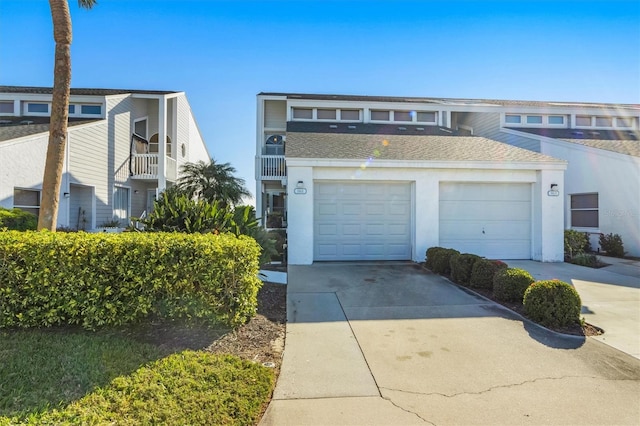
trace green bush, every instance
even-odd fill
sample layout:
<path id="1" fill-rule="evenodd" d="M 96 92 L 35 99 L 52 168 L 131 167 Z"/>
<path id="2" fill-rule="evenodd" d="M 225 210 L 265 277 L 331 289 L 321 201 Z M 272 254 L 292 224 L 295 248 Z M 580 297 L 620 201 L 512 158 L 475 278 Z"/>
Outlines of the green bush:
<path id="1" fill-rule="evenodd" d="M 460 254 L 458 250 L 440 247 L 432 247 L 426 250 L 426 257 L 425 266 L 436 274 L 449 275 L 451 272 L 450 260 L 453 255 Z"/>
<path id="2" fill-rule="evenodd" d="M 618 257 L 622 257 L 627 253 L 624 251 L 624 247 L 621 236 L 617 234 L 602 234 L 599 239 L 600 247 L 605 251 L 608 256 Z"/>
<path id="3" fill-rule="evenodd" d="M 534 281 L 534 279 L 528 271 L 517 268 L 507 268 L 498 271 L 494 276 L 493 287 L 493 293 L 495 298 L 502 301 L 517 302 L 522 303 L 525 291 Z"/>
<path id="4" fill-rule="evenodd" d="M 9 230 L 25 231 L 30 230 L 35 230 L 37 227 L 37 217 L 31 213 L 18 209 L 19 208 L 7 209 L 0 206 L 0 229 L 5 228 Z"/>
<path id="5" fill-rule="evenodd" d="M 546 326 L 555 327 L 563 327 L 580 322 L 581 302 L 580 296 L 577 292 L 570 284 L 557 280 L 536 281 L 529 286 L 524 295 L 523 303 L 525 314 L 534 321 Z"/>
<path id="6" fill-rule="evenodd" d="M 578 265 L 583 266 L 594 268 L 598 267 L 600 263 L 595 255 L 587 253 L 584 253 L 577 255 L 572 259 L 571 258 L 571 263 Z"/>
<path id="7" fill-rule="evenodd" d="M 201 318 L 212 319 L 230 325 L 243 323 L 255 314 L 258 290 L 261 283 L 257 277 L 260 248 L 253 239 L 244 236 L 238 237 L 229 234 L 133 233 L 109 234 L 30 232 L 0 232 L 0 327 L 43 327 L 60 324 L 78 324 L 90 330 L 105 325 L 119 325 L 137 321 L 152 314 L 165 318 Z"/>
<path id="8" fill-rule="evenodd" d="M 476 288 L 492 289 L 494 276 L 499 270 L 507 268 L 507 265 L 503 262 L 496 260 L 479 259 L 474 265 L 471 273 L 470 282 L 470 286 Z"/>
<path id="9" fill-rule="evenodd" d="M 451 278 L 455 282 L 462 284 L 469 284 L 470 279 L 473 267 L 476 262 L 482 259 L 481 257 L 473 254 L 453 254 L 450 259 Z"/>
<path id="10" fill-rule="evenodd" d="M 573 230 L 564 230 L 564 253 L 565 259 L 571 260 L 575 256 L 584 253 L 588 246 L 589 242 L 587 234 L 585 233 Z"/>

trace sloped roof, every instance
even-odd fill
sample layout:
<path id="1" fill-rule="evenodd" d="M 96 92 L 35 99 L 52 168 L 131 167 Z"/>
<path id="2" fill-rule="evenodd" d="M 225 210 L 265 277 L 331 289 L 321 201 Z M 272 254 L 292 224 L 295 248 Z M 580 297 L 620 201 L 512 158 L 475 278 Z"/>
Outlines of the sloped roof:
<path id="1" fill-rule="evenodd" d="M 433 125 L 419 125 L 399 123 L 387 124 L 354 122 L 354 123 L 341 122 L 295 121 L 287 122 L 287 132 L 334 133 L 381 134 L 390 135 L 394 134 L 401 135 L 435 135 L 450 136 L 458 133 L 452 129 Z"/>
<path id="2" fill-rule="evenodd" d="M 511 128 L 515 130 L 550 138 L 558 139 L 563 141 L 631 156 L 640 157 L 640 132 L 636 130 L 603 130 L 581 129 L 542 129 L 520 128 Z"/>
<path id="3" fill-rule="evenodd" d="M 35 117 L 23 116 L 21 117 L 0 117 L 0 142 L 41 133 L 49 133 L 50 117 Z M 102 120 L 100 119 L 70 118 L 68 122 L 68 127 L 70 127 Z"/>
<path id="4" fill-rule="evenodd" d="M 70 93 L 72 95 L 80 95 L 105 96 L 123 94 L 156 94 L 160 95 L 178 93 L 174 91 L 147 90 L 113 89 L 88 88 L 71 88 Z M 16 93 L 39 94 L 52 94 L 52 88 L 50 87 L 13 86 L 0 86 L 0 93 Z"/>
<path id="5" fill-rule="evenodd" d="M 481 137 L 469 136 L 413 135 L 346 134 L 287 132 L 286 147 L 286 158 L 326 159 L 379 160 L 420 161 L 503 162 L 529 162 L 546 163 L 563 161 L 531 151 Z"/>
<path id="6" fill-rule="evenodd" d="M 262 92 L 257 95 L 270 96 L 281 96 L 293 100 L 299 99 L 301 100 L 342 101 L 385 102 L 426 103 L 431 103 L 437 105 L 497 106 L 540 107 L 570 107 L 593 108 L 611 108 L 640 109 L 640 104 L 624 104 L 602 103 L 580 102 L 556 101 L 505 100 L 487 99 L 451 98 L 423 97 L 400 97 L 386 96 L 352 95 L 314 94 L 267 92 Z"/>

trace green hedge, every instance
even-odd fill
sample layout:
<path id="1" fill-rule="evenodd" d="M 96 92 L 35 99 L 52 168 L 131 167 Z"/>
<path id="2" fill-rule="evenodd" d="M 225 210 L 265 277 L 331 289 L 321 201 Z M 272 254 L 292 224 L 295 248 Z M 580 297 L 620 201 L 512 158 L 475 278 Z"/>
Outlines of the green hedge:
<path id="1" fill-rule="evenodd" d="M 36 216 L 28 212 L 18 209 L 19 208 L 7 209 L 0 206 L 0 229 L 5 228 L 9 230 L 19 230 L 17 231 L 35 230 L 37 226 L 37 220 Z"/>
<path id="2" fill-rule="evenodd" d="M 260 247 L 250 237 L 227 235 L 164 233 L 133 233 L 111 234 L 28 232 L 0 232 L 0 327 L 38 327 L 62 324 L 78 324 L 88 329 L 106 325 L 120 325 L 136 321 L 151 315 L 167 318 L 200 318 L 213 319 L 229 325 L 236 325 L 244 322 L 255 314 L 258 290 L 261 284 L 258 278 Z"/>
<path id="3" fill-rule="evenodd" d="M 526 315 L 533 320 L 545 326 L 558 327 L 563 327 L 580 322 L 581 304 L 581 300 L 579 295 L 575 289 L 568 283 L 557 280 L 544 280 L 535 282 L 528 287 L 524 295 L 523 304 L 524 310 Z"/>
<path id="4" fill-rule="evenodd" d="M 503 262 L 498 260 L 481 259 L 475 263 L 472 270 L 469 284 L 471 287 L 489 289 L 493 289 L 493 282 L 495 274 L 502 269 L 506 269 L 507 265 Z"/>
<path id="5" fill-rule="evenodd" d="M 426 267 L 436 273 L 444 275 L 449 275 L 451 272 L 450 261 L 451 257 L 455 254 L 460 254 L 457 250 L 439 247 L 432 247 L 427 250 L 426 255 L 426 261 L 425 263 Z"/>
<path id="6" fill-rule="evenodd" d="M 534 279 L 528 271 L 518 268 L 507 268 L 496 272 L 493 283 L 493 294 L 498 300 L 505 301 L 519 302 L 522 303 L 524 294 L 526 290 L 534 281 Z"/>
<path id="7" fill-rule="evenodd" d="M 450 259 L 451 279 L 455 282 L 465 285 L 469 283 L 471 276 L 472 270 L 476 262 L 482 259 L 481 257 L 473 254 L 468 254 L 453 254 Z"/>

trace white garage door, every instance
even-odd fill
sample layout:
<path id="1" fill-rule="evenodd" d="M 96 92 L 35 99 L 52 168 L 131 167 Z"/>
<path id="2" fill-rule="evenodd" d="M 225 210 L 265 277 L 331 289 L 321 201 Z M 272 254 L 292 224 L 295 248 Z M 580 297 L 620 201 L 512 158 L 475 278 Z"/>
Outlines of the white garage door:
<path id="1" fill-rule="evenodd" d="M 441 183 L 439 200 L 440 230 L 440 246 L 453 248 L 461 252 L 472 253 L 494 259 L 531 259 L 531 184 L 461 183 Z"/>
<path id="2" fill-rule="evenodd" d="M 331 260 L 411 260 L 411 184 L 331 182 L 315 183 L 314 192 L 314 260 L 324 261 Z"/>

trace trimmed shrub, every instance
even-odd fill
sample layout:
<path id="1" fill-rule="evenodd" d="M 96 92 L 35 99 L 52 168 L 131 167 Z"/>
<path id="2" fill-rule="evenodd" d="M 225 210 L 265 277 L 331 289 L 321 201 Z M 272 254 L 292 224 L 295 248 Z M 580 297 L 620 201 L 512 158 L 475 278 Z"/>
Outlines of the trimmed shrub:
<path id="1" fill-rule="evenodd" d="M 599 263 L 598 259 L 595 255 L 587 253 L 584 253 L 577 255 L 572 259 L 571 258 L 571 263 L 578 265 L 583 266 L 594 268 L 598 267 Z"/>
<path id="2" fill-rule="evenodd" d="M 580 322 L 581 304 L 580 296 L 572 286 L 559 280 L 546 280 L 535 282 L 529 286 L 524 295 L 523 303 L 525 314 L 534 321 L 546 326 L 555 327 L 563 327 Z"/>
<path id="3" fill-rule="evenodd" d="M 498 271 L 494 276 L 493 285 L 493 294 L 498 300 L 510 302 L 518 302 L 522 303 L 525 291 L 535 280 L 528 271 L 518 268 L 507 268 Z"/>
<path id="4" fill-rule="evenodd" d="M 258 291 L 261 283 L 258 277 L 260 248 L 252 238 L 227 234 L 135 233 L 110 234 L 27 232 L 0 232 L 0 327 L 43 327 L 61 324 L 78 324 L 90 330 L 105 325 L 120 325 L 137 321 L 152 314 L 165 318 L 198 318 L 218 321 L 232 326 L 245 322 L 255 314 Z"/>
<path id="5" fill-rule="evenodd" d="M 573 230 L 564 230 L 564 253 L 565 259 L 571 260 L 575 256 L 584 253 L 589 243 L 587 234 L 585 233 Z"/>
<path id="6" fill-rule="evenodd" d="M 503 262 L 495 260 L 480 259 L 474 264 L 470 279 L 470 286 L 476 288 L 493 289 L 493 284 L 494 276 L 499 270 L 507 268 L 507 265 Z"/>
<path id="7" fill-rule="evenodd" d="M 617 234 L 613 234 L 604 234 L 600 235 L 599 242 L 601 248 L 605 251 L 608 256 L 618 257 L 622 257 L 627 253 L 624 251 L 624 247 L 621 236 Z"/>
<path id="8" fill-rule="evenodd" d="M 445 248 L 442 248 L 436 252 L 435 255 L 432 271 L 436 273 L 447 276 L 451 273 L 450 260 L 452 256 L 459 253 L 457 250 Z"/>
<path id="9" fill-rule="evenodd" d="M 473 254 L 453 254 L 450 259 L 451 277 L 453 281 L 462 284 L 469 284 L 473 266 L 478 260 L 482 259 L 481 257 Z"/>
<path id="10" fill-rule="evenodd" d="M 5 228 L 9 230 L 25 231 L 30 230 L 36 230 L 37 226 L 37 217 L 31 213 L 18 209 L 19 208 L 8 209 L 0 207 L 0 229 Z"/>
<path id="11" fill-rule="evenodd" d="M 426 252 L 425 265 L 428 269 L 433 270 L 433 265 L 438 252 L 444 248 L 438 247 L 430 247 L 432 248 L 428 248 Z"/>

